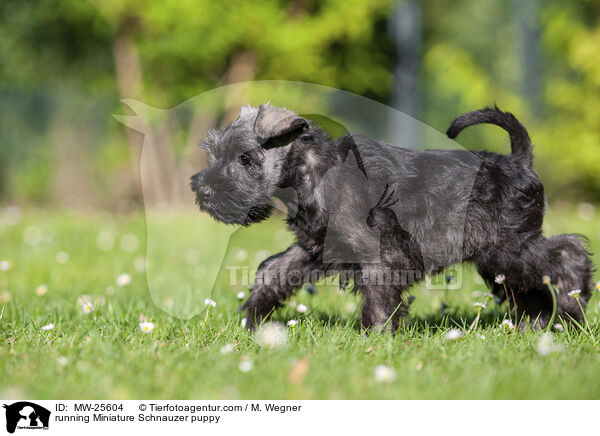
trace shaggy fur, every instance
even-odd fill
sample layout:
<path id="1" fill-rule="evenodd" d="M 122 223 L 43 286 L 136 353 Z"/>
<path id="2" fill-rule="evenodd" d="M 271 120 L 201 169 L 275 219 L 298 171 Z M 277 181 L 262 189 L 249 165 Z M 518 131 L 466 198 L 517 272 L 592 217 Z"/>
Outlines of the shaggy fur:
<path id="1" fill-rule="evenodd" d="M 308 119 L 285 109 L 262 105 L 258 108 L 243 107 L 239 118 L 222 130 L 211 131 L 202 145 L 215 159 L 204 170 L 192 176 L 191 185 L 200 208 L 222 222 L 247 225 L 266 219 L 273 210 L 272 197 L 280 197 L 293 212 L 286 221 L 295 234 L 298 241 L 285 251 L 267 259 L 260 265 L 251 295 L 242 307 L 249 313 L 247 326 L 251 329 L 303 284 L 327 275 L 340 273 L 340 283 L 344 288 L 351 280 L 363 296 L 362 325 L 368 328 L 397 328 L 401 316 L 406 313 L 405 291 L 414 283 L 453 264 L 465 261 L 472 262 L 496 295 L 516 303 L 519 320 L 525 313 L 536 327 L 546 326 L 552 315 L 552 298 L 542 278 L 547 275 L 558 291 L 558 316 L 583 320 L 576 300 L 566 294 L 580 288 L 580 301 L 584 309 L 592 291 L 592 264 L 581 238 L 575 235 L 542 236 L 542 227 L 545 205 L 543 186 L 532 167 L 532 147 L 526 130 L 515 117 L 496 108 L 472 112 L 458 117 L 448 129 L 447 136 L 454 138 L 466 127 L 481 123 L 492 123 L 505 129 L 510 135 L 512 154 L 502 155 L 484 151 L 444 150 L 412 151 L 356 135 L 347 135 L 335 140 Z M 505 284 L 495 283 L 495 277 L 505 275 Z"/>

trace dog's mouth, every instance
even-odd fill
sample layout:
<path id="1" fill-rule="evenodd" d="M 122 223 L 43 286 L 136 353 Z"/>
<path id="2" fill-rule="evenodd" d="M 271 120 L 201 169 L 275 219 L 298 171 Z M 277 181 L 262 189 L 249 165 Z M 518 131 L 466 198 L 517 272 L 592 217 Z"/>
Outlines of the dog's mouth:
<path id="1" fill-rule="evenodd" d="M 269 204 L 262 204 L 246 205 L 215 198 L 207 199 L 196 194 L 196 203 L 201 211 L 208 213 L 211 217 L 220 222 L 228 224 L 247 226 L 251 224 L 260 222 L 266 219 L 271 215 L 274 207 Z"/>

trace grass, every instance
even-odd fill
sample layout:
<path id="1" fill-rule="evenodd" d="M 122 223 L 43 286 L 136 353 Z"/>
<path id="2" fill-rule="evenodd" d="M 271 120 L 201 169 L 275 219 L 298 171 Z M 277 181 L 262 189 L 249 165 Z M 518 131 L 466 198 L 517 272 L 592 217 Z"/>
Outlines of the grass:
<path id="1" fill-rule="evenodd" d="M 15 224 L 0 223 L 0 258 L 13 260 L 13 270 L 0 273 L 0 291 L 7 288 L 11 300 L 0 305 L 0 398 L 70 399 L 189 398 L 233 399 L 264 398 L 291 399 L 568 399 L 600 399 L 600 348 L 589 336 L 600 338 L 599 291 L 594 294 L 587 311 L 588 326 L 565 326 L 565 332 L 553 334 L 554 342 L 562 345 L 562 351 L 543 356 L 537 349 L 542 333 L 513 333 L 499 326 L 506 315 L 506 307 L 489 302 L 481 314 L 477 332 L 452 341 L 445 339 L 450 328 L 468 329 L 478 313 L 471 303 L 482 300 L 483 286 L 470 266 L 463 267 L 460 291 L 431 291 L 416 286 L 410 316 L 404 329 L 396 334 L 366 334 L 358 327 L 360 300 L 355 294 L 339 294 L 334 286 L 319 286 L 316 296 L 302 290 L 292 299 L 309 307 L 303 315 L 288 305 L 275 313 L 274 318 L 284 323 L 295 317 L 300 324 L 288 329 L 288 344 L 276 349 L 261 348 L 241 326 L 236 293 L 246 287 L 230 285 L 228 265 L 247 266 L 251 271 L 266 256 L 284 248 L 292 240 L 279 217 L 232 234 L 212 295 L 218 306 L 206 310 L 202 298 L 212 286 L 199 282 L 189 295 L 177 293 L 186 286 L 177 266 L 160 269 L 159 277 L 151 278 L 153 259 L 169 266 L 167 240 L 149 253 L 148 282 L 161 284 L 157 295 L 148 291 L 145 273 L 133 268 L 145 254 L 146 226 L 144 216 L 118 216 L 30 210 Z M 549 235 L 573 230 L 588 235 L 593 251 L 600 252 L 600 218 L 584 221 L 568 210 L 550 210 L 547 218 Z M 376 366 L 385 365 L 395 370 L 395 380 L 386 383 L 374 380 Z M 138 325 L 141 314 L 156 325 L 152 333 L 143 334 Z M 86 294 L 96 310 L 85 315 L 77 300 Z M 132 284 L 123 287 L 115 286 L 116 277 L 123 272 L 132 275 Z M 187 225 L 170 226 L 185 241 L 191 231 Z M 173 313 L 198 313 L 187 320 L 171 316 L 156 305 Z M 239 363 L 244 360 L 254 363 L 250 372 L 239 371 Z M 57 263 L 56 254 L 62 250 L 69 255 L 67 263 Z M 41 284 L 48 285 L 48 294 L 39 297 L 34 290 Z M 106 251 L 98 249 L 98 233 L 104 234 Z M 40 332 L 40 326 L 53 322 L 55 329 Z M 225 343 L 234 345 L 232 353 L 220 352 Z M 204 252 L 213 262 L 219 253 Z M 203 225 L 200 221 L 194 232 L 200 232 Z M 110 234 L 116 239 L 110 250 Z"/>

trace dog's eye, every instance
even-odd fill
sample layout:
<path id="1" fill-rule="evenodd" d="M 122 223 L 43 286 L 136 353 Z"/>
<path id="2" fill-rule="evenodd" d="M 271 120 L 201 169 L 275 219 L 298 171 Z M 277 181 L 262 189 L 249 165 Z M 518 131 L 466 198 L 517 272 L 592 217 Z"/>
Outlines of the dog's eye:
<path id="1" fill-rule="evenodd" d="M 239 161 L 242 166 L 246 166 L 250 165 L 251 161 L 250 157 L 246 154 L 242 154 L 239 158 Z"/>

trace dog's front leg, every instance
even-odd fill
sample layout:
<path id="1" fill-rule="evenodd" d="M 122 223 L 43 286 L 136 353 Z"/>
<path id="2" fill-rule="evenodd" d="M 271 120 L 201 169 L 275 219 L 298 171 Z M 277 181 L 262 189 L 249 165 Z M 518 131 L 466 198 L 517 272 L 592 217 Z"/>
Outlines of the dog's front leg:
<path id="1" fill-rule="evenodd" d="M 256 279 L 250 297 L 242 307 L 247 313 L 247 328 L 251 330 L 265 317 L 284 300 L 305 283 L 315 279 L 311 276 L 317 273 L 310 268 L 313 264 L 309 253 L 298 244 L 294 244 L 285 251 L 268 258 L 259 265 Z"/>
<path id="2" fill-rule="evenodd" d="M 402 300 L 403 293 L 406 289 L 406 285 L 399 283 L 395 283 L 392 274 L 387 272 L 385 268 L 375 266 L 363 267 L 361 273 L 359 288 L 362 290 L 363 298 L 363 303 L 361 323 L 364 328 L 375 330 L 387 330 L 394 331 L 398 328 L 400 318 L 406 315 L 408 311 L 408 304 Z"/>

